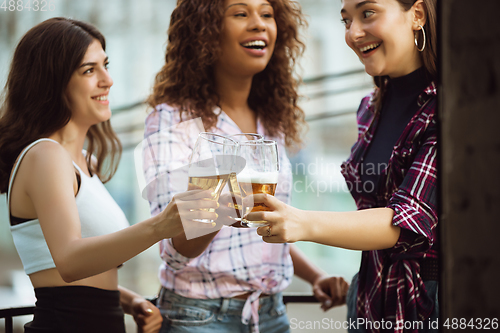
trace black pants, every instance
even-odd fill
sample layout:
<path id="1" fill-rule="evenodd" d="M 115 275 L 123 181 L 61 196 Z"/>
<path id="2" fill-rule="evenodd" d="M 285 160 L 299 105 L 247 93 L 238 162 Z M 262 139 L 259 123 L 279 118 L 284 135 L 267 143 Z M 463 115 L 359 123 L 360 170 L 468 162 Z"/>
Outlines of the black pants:
<path id="1" fill-rule="evenodd" d="M 53 287 L 35 288 L 35 295 L 37 299 L 33 321 L 26 324 L 24 328 L 26 333 L 50 332 L 55 333 L 91 333 L 125 333 L 124 314 L 119 301 L 120 295 L 119 291 L 107 290 L 84 286 L 66 286 L 64 287 Z"/>

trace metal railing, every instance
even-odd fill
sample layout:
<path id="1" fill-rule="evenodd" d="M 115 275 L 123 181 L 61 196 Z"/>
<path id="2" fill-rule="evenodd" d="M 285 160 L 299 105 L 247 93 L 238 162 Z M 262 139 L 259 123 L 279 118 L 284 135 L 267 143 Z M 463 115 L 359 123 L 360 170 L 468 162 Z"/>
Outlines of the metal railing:
<path id="1" fill-rule="evenodd" d="M 4 309 L 0 309 L 0 319 L 4 318 L 5 320 L 5 333 L 13 333 L 13 317 L 28 315 L 32 315 L 34 312 L 35 307 L 33 306 L 26 306 L 24 307 L 8 308 Z"/>
<path id="2" fill-rule="evenodd" d="M 13 333 L 13 318 L 15 317 L 27 315 L 33 315 L 35 307 L 33 306 L 27 306 L 23 307 L 18 307 L 12 308 L 0 309 L 0 319 L 5 319 L 5 333 Z M 318 301 L 313 295 L 300 293 L 293 293 L 289 294 L 283 294 L 283 301 L 285 305 L 292 303 L 318 303 Z"/>

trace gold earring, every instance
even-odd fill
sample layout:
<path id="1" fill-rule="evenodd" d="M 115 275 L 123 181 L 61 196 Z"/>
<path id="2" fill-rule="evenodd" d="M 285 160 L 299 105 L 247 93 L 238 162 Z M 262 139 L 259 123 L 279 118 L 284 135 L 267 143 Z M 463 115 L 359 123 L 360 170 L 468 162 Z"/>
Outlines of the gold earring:
<path id="1" fill-rule="evenodd" d="M 422 48 L 419 48 L 418 45 L 417 37 L 416 34 L 418 33 L 415 33 L 415 37 L 414 42 L 415 40 L 415 44 L 417 47 L 417 49 L 419 52 L 423 52 L 425 48 L 426 44 L 426 34 L 423 26 L 419 25 L 420 29 L 421 28 L 423 36 L 423 43 Z"/>

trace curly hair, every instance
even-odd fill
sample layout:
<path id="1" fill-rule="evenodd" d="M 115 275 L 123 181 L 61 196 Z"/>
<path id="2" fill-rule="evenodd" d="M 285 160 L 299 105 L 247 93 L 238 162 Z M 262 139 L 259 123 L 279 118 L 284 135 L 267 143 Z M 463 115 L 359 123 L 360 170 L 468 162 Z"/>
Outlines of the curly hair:
<path id="1" fill-rule="evenodd" d="M 75 20 L 59 17 L 46 20 L 29 30 L 20 41 L 15 50 L 9 74 L 3 95 L 4 99 L 0 112 L 0 193 L 7 192 L 10 173 L 17 157 L 26 146 L 37 139 L 50 136 L 68 123 L 72 114 L 66 94 L 66 89 L 72 75 L 81 63 L 89 45 L 95 40 L 99 41 L 103 49 L 105 49 L 105 39 L 95 27 L 87 23 Z M 108 121 L 91 126 L 87 134 L 87 152 L 86 159 L 89 169 L 105 182 L 110 179 L 115 172 L 120 158 L 122 147 L 108 120 Z M 97 165 L 91 163 L 92 153 L 97 156 Z"/>
<path id="2" fill-rule="evenodd" d="M 218 115 L 214 114 L 213 110 L 219 103 L 219 97 L 215 89 L 214 66 L 221 52 L 218 43 L 224 16 L 223 0 L 179 0 L 171 16 L 165 60 L 165 64 L 156 77 L 152 93 L 147 100 L 152 109 L 163 102 L 180 108 L 181 117 L 187 113 L 202 118 L 206 128 L 213 128 L 216 124 Z M 277 38 L 274 52 L 267 67 L 261 72 L 254 76 L 248 100 L 249 105 L 263 123 L 267 134 L 276 137 L 283 137 L 287 147 L 301 144 L 301 131 L 305 123 L 303 110 L 298 106 L 298 81 L 294 78 L 293 68 L 297 61 L 298 57 L 302 55 L 305 47 L 299 36 L 299 28 L 306 25 L 300 6 L 295 0 L 268 0 L 274 10 L 277 29 Z"/>

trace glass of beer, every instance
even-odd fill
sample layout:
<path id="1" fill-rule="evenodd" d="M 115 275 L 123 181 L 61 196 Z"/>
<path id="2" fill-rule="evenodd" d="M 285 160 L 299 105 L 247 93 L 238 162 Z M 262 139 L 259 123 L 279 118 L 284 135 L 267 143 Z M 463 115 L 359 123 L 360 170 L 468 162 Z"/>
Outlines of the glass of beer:
<path id="1" fill-rule="evenodd" d="M 232 203 L 228 204 L 230 208 L 234 208 L 237 216 L 233 219 L 236 221 L 241 221 L 241 214 L 242 210 L 241 199 L 241 195 L 240 188 L 238 184 L 237 179 L 236 172 L 232 172 L 230 175 L 228 184 L 229 188 L 232 198 Z M 253 133 L 241 133 L 228 136 L 236 141 L 240 144 L 250 142 L 259 142 L 264 140 L 263 136 L 259 134 Z"/>
<path id="2" fill-rule="evenodd" d="M 241 172 L 237 174 L 237 181 L 243 198 L 253 194 L 264 193 L 274 196 L 276 190 L 279 172 L 279 164 L 277 144 L 274 140 L 263 140 L 262 141 L 248 142 L 240 143 L 238 155 L 245 159 L 246 163 L 245 167 Z M 252 203 L 247 200 L 243 202 L 242 217 L 251 212 L 266 211 L 269 210 L 263 203 Z M 267 225 L 267 221 L 250 221 L 242 218 L 242 224 L 248 227 L 259 227 Z"/>
<path id="3" fill-rule="evenodd" d="M 212 190 L 212 200 L 218 201 L 222 190 L 226 184 L 233 169 L 234 160 L 238 145 L 236 141 L 228 137 L 219 134 L 203 132 L 199 134 L 191 156 L 188 172 L 189 181 L 188 186 L 188 190 Z M 215 221 L 207 219 L 195 219 L 194 221 L 210 224 L 210 226 L 215 226 Z M 206 209 L 212 213 L 215 209 Z"/>

